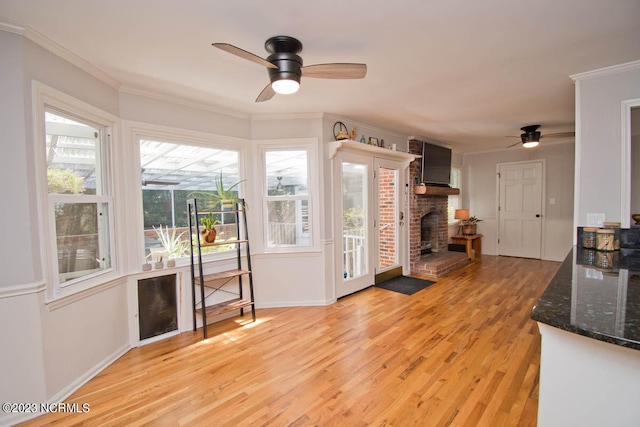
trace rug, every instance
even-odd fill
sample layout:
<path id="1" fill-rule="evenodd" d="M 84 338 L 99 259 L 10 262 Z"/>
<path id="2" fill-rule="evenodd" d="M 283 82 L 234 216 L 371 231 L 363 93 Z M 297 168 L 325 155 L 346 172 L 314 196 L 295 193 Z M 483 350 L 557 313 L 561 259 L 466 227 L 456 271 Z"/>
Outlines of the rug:
<path id="1" fill-rule="evenodd" d="M 407 295 L 411 295 L 435 283 L 436 282 L 404 276 L 399 276 L 374 285 L 377 287 L 401 293 Z"/>

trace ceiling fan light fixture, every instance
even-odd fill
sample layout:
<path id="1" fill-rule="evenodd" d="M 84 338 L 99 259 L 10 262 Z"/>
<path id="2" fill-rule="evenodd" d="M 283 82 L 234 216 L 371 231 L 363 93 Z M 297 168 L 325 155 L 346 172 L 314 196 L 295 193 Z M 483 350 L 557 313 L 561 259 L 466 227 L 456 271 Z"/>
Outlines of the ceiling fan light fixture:
<path id="1" fill-rule="evenodd" d="M 539 145 L 539 141 L 527 141 L 522 143 L 525 148 L 531 148 L 535 147 Z"/>
<path id="2" fill-rule="evenodd" d="M 279 79 L 281 80 L 276 80 L 272 82 L 272 88 L 276 93 L 281 94 L 292 94 L 297 92 L 300 85 L 298 81 L 291 79 Z"/>

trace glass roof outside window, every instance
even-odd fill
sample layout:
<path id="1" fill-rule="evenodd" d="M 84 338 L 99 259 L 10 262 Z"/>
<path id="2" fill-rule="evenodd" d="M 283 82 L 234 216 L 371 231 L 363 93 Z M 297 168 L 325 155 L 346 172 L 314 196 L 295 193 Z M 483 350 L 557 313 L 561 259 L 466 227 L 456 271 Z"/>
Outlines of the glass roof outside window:
<path id="1" fill-rule="evenodd" d="M 164 189 L 201 191 L 214 190 L 216 180 L 222 172 L 225 187 L 228 187 L 239 181 L 238 172 L 238 152 L 227 150 L 187 145 L 148 140 L 140 140 L 140 155 L 143 189 Z"/>

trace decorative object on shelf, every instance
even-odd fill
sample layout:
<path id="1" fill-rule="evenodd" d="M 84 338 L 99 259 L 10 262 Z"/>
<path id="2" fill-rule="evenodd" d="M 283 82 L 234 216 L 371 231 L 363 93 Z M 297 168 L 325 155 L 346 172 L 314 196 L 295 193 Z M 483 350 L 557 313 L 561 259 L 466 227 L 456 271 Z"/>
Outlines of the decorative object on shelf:
<path id="1" fill-rule="evenodd" d="M 384 148 L 384 139 L 380 139 L 380 141 L 378 145 L 380 148 Z"/>
<path id="2" fill-rule="evenodd" d="M 154 269 L 159 270 L 159 269 L 163 269 L 164 267 L 163 257 L 161 256 L 158 261 L 157 260 L 154 264 Z"/>
<path id="3" fill-rule="evenodd" d="M 246 180 L 241 180 L 234 183 L 230 187 L 225 188 L 223 180 L 223 176 L 221 171 L 215 183 L 215 194 L 211 194 L 210 192 L 196 191 L 189 194 L 188 198 L 196 198 L 200 201 L 209 209 L 214 209 L 218 207 L 223 210 L 233 210 L 237 202 L 240 201 L 236 187 Z"/>
<path id="4" fill-rule="evenodd" d="M 211 244 L 215 242 L 216 232 L 215 225 L 219 223 L 219 221 L 213 218 L 213 213 L 209 213 L 209 216 L 201 218 L 201 223 L 204 228 L 200 233 L 200 240 L 202 244 Z"/>
<path id="5" fill-rule="evenodd" d="M 363 134 L 360 139 L 360 143 L 365 144 L 366 144 L 366 139 L 364 135 L 365 134 Z"/>
<path id="6" fill-rule="evenodd" d="M 634 214 L 633 213 L 632 218 L 635 222 L 636 225 L 640 225 L 640 214 Z"/>
<path id="7" fill-rule="evenodd" d="M 167 265 L 166 263 L 167 268 L 172 268 L 176 266 L 176 264 L 175 259 L 170 259 L 168 260 L 167 261 Z"/>
<path id="8" fill-rule="evenodd" d="M 153 227 L 157 234 L 158 238 L 164 249 L 164 252 L 169 259 L 169 260 L 183 256 L 188 252 L 189 242 L 182 238 L 186 233 L 186 230 L 176 236 L 177 231 L 174 227 L 170 230 L 167 225 L 164 229 L 161 224 L 159 228 Z M 173 263 L 175 266 L 175 261 Z"/>
<path id="9" fill-rule="evenodd" d="M 339 121 L 334 124 L 333 131 L 334 136 L 335 140 L 341 140 L 348 139 L 349 137 L 347 126 L 342 122 Z"/>
<path id="10" fill-rule="evenodd" d="M 378 139 L 373 137 L 369 137 L 369 145 L 379 146 L 378 145 Z"/>
<path id="11" fill-rule="evenodd" d="M 418 185 L 414 185 L 414 194 L 426 194 L 427 190 L 426 184 L 422 183 Z"/>
<path id="12" fill-rule="evenodd" d="M 152 269 L 152 265 L 147 261 L 149 260 L 145 260 L 145 262 L 142 266 L 142 270 L 145 271 L 150 271 Z"/>
<path id="13" fill-rule="evenodd" d="M 354 141 L 357 136 L 357 126 L 353 126 L 353 127 L 350 133 L 350 139 Z"/>

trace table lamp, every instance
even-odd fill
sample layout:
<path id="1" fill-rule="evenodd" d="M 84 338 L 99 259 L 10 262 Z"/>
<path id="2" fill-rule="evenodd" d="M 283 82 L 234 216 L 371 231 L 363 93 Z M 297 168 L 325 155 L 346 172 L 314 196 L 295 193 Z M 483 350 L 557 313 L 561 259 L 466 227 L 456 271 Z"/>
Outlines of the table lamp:
<path id="1" fill-rule="evenodd" d="M 454 219 L 460 220 L 459 226 L 459 230 L 458 235 L 462 235 L 463 233 L 463 222 L 468 219 L 470 218 L 469 211 L 468 209 L 457 209 L 455 210 Z"/>

